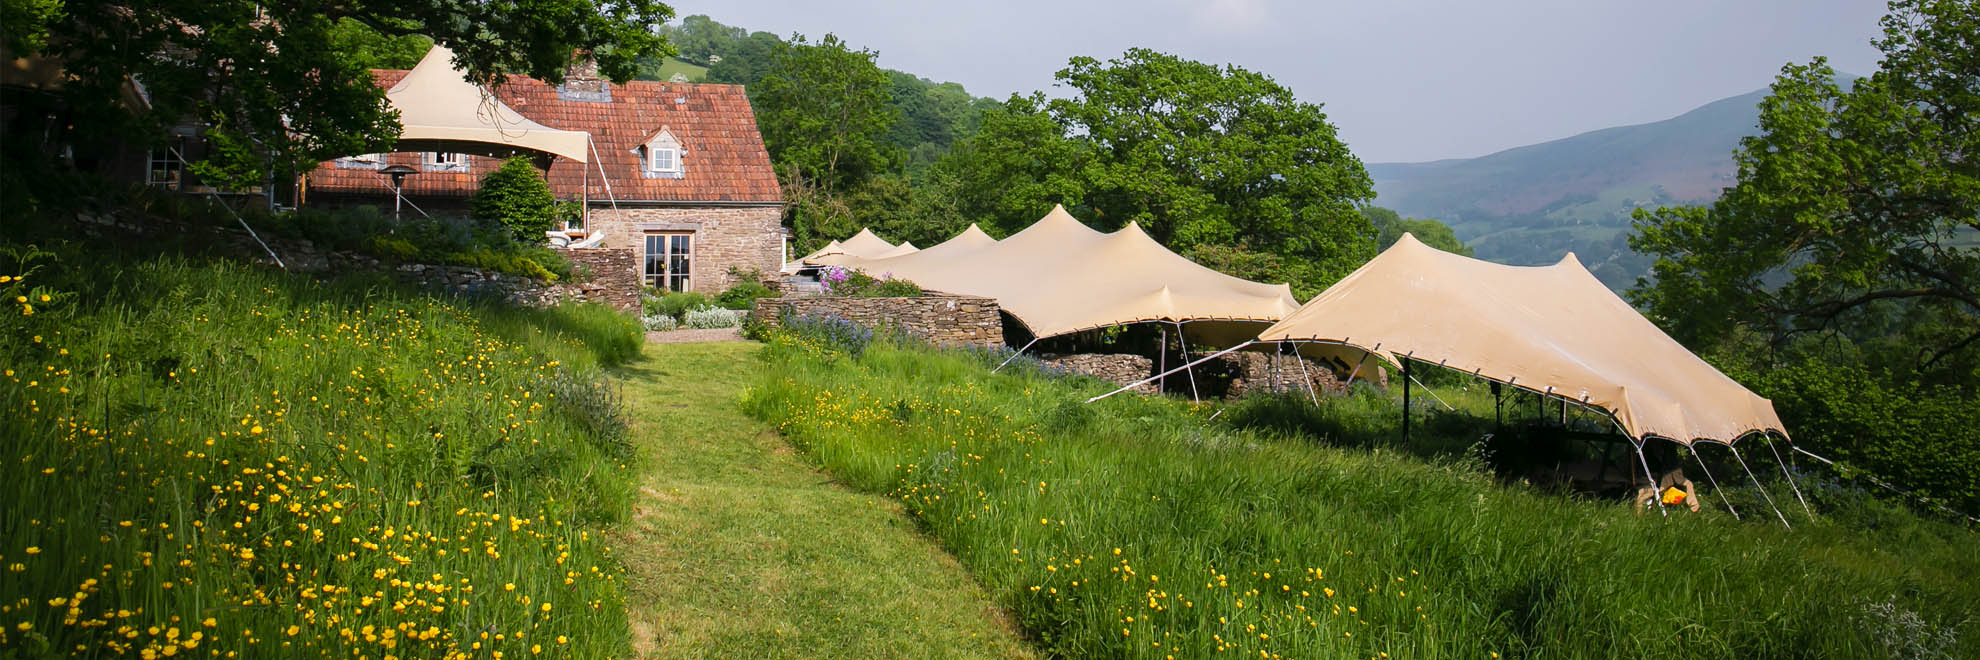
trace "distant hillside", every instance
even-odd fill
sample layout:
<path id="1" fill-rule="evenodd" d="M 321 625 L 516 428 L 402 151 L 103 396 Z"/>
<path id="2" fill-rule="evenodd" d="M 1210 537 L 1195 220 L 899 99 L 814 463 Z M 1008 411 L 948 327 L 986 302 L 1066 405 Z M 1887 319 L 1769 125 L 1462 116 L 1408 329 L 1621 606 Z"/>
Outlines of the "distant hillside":
<path id="1" fill-rule="evenodd" d="M 1716 101 L 1665 121 L 1599 130 L 1475 158 L 1416 163 L 1375 163 L 1368 166 L 1379 194 L 1376 203 L 1407 216 L 1437 218 L 1448 224 L 1483 259 L 1522 265 L 1553 263 L 1570 250 L 1612 288 L 1626 288 L 1648 271 L 1649 260 L 1628 250 L 1625 240 L 1634 208 L 1710 201 L 1735 180 L 1732 156 L 1740 138 L 1755 132 L 1757 105 L 1769 91 L 1764 89 Z"/>

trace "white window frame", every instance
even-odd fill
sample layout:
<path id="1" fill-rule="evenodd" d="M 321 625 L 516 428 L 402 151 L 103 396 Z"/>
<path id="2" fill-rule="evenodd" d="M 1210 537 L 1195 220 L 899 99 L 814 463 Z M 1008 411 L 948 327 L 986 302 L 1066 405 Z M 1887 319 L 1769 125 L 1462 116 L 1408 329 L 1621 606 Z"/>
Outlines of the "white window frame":
<path id="1" fill-rule="evenodd" d="M 648 151 L 649 160 L 647 170 L 657 172 L 681 172 L 680 149 L 676 146 L 649 146 Z M 666 156 L 663 164 L 662 153 Z"/>
<path id="2" fill-rule="evenodd" d="M 424 152 L 423 157 L 424 169 L 432 171 L 466 171 L 469 167 L 469 159 L 467 154 L 447 152 Z"/>
<path id="3" fill-rule="evenodd" d="M 151 149 L 148 153 L 147 166 L 145 172 L 146 184 L 170 190 L 182 190 L 184 183 L 185 163 L 171 147 Z M 160 173 L 166 173 L 164 177 L 160 177 Z"/>

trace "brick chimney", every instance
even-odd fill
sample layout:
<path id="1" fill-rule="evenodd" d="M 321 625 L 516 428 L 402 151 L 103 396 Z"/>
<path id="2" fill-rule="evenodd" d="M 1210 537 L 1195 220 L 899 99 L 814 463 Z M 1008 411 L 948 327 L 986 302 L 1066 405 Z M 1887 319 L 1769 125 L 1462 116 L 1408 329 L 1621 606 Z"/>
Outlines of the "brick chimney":
<path id="1" fill-rule="evenodd" d="M 558 89 L 560 100 L 571 101 L 611 103 L 611 83 L 598 75 L 598 64 L 589 52 L 579 51 L 574 54 L 570 64 L 567 68 L 564 82 Z"/>

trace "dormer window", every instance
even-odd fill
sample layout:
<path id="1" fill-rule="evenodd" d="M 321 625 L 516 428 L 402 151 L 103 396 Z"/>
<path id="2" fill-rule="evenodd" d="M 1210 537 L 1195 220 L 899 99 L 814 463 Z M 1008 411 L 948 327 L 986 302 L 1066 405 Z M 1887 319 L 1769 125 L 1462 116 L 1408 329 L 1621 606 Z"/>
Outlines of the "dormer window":
<path id="1" fill-rule="evenodd" d="M 679 152 L 678 148 L 662 147 L 655 147 L 650 149 L 650 156 L 648 169 L 657 172 L 672 172 L 679 171 Z"/>
<path id="2" fill-rule="evenodd" d="M 679 178 L 684 170 L 683 163 L 684 150 L 676 137 L 665 126 L 649 136 L 636 150 L 646 176 L 654 178 Z"/>

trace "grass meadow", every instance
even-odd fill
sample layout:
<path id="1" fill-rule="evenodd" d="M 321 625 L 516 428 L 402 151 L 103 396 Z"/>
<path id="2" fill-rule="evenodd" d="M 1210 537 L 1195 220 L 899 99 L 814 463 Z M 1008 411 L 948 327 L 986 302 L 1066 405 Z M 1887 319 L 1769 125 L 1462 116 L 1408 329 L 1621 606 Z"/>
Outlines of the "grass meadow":
<path id="1" fill-rule="evenodd" d="M 10 247 L 0 254 L 0 363 L 0 656 L 463 658 L 622 655 L 628 651 L 622 570 L 601 530 L 625 517 L 633 494 L 623 409 L 599 367 L 629 360 L 640 348 L 635 322 L 599 306 L 523 311 L 410 294 L 380 279 L 319 282 L 232 263 Z"/>
<path id="2" fill-rule="evenodd" d="M 1165 398 L 1118 396 L 1085 406 L 1081 401 L 1112 386 L 1019 368 L 990 373 L 999 356 L 938 350 L 800 325 L 769 337 L 764 374 L 743 397 L 744 410 L 778 427 L 801 452 L 850 487 L 894 497 L 973 574 L 1046 654 L 1070 657 L 1438 658 L 1789 657 L 1972 657 L 1980 647 L 1980 544 L 1972 531 L 1885 507 L 1874 517 L 1831 517 L 1786 528 L 1763 516 L 1637 514 L 1625 504 L 1564 496 L 1501 483 L 1474 458 L 1432 458 L 1380 446 L 1348 446 L 1292 426 L 1211 420 L 1217 410 Z M 1342 427 L 1374 425 L 1367 397 L 1356 396 L 1314 416 Z"/>

